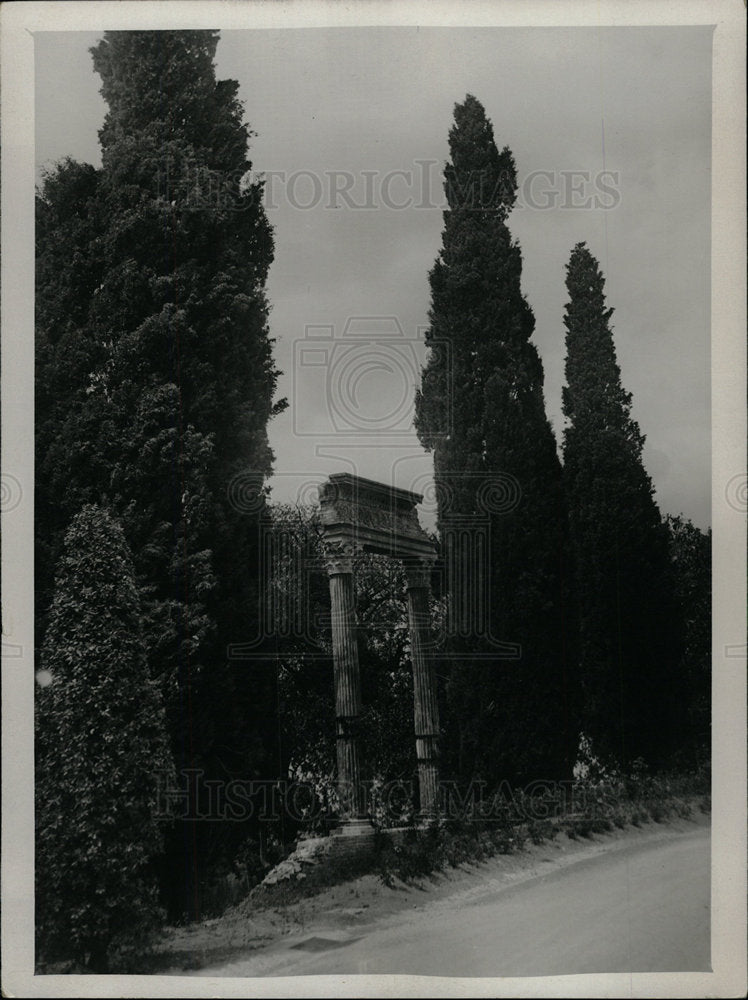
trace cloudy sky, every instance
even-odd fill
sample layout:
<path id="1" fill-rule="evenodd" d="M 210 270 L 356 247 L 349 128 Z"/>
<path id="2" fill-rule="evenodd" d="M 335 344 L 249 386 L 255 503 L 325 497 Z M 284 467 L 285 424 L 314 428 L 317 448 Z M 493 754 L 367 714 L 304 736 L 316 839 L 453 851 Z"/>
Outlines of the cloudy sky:
<path id="1" fill-rule="evenodd" d="M 564 267 L 574 243 L 585 240 L 605 271 L 623 383 L 634 396 L 633 412 L 647 438 L 644 457 L 664 513 L 683 513 L 703 528 L 710 524 L 710 263 L 711 29 L 707 27 L 653 28 L 406 28 L 236 30 L 223 33 L 217 52 L 217 76 L 237 79 L 254 136 L 250 155 L 255 169 L 267 175 L 266 207 L 276 235 L 276 256 L 268 286 L 278 365 L 284 372 L 279 391 L 294 404 L 269 427 L 276 460 L 273 494 L 278 500 L 308 499 L 314 486 L 332 472 L 347 469 L 408 488 L 427 490 L 431 465 L 410 427 L 413 390 L 423 358 L 421 339 L 429 302 L 428 272 L 440 247 L 443 199 L 441 180 L 454 104 L 473 92 L 486 107 L 499 145 L 512 148 L 518 167 L 521 194 L 509 225 L 523 248 L 523 288 L 536 316 L 535 341 L 544 363 L 546 404 L 558 438 L 563 426 L 560 404 L 564 357 Z M 35 34 L 37 162 L 40 168 L 66 155 L 99 164 L 97 135 L 105 110 L 87 50 L 98 34 L 70 32 Z"/>

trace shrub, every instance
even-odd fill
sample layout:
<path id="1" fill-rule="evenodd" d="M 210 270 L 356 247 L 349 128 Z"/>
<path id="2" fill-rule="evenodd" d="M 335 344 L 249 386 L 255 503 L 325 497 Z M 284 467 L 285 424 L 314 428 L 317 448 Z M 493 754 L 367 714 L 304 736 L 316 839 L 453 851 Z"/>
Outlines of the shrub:
<path id="1" fill-rule="evenodd" d="M 173 766 L 167 743 L 161 698 L 148 673 L 142 637 L 140 612 L 131 558 L 120 527 L 105 511 L 89 505 L 72 521 L 58 567 L 55 590 L 42 657 L 45 686 L 36 688 L 36 903 L 37 952 L 47 960 L 70 958 L 94 972 L 108 972 L 111 957 L 123 968 L 128 951 L 142 949 L 161 920 L 152 861 L 162 848 L 162 827 L 157 818 L 159 781 L 173 780 Z"/>
<path id="2" fill-rule="evenodd" d="M 449 853 L 445 846 L 445 836 L 438 824 L 432 824 L 426 830 L 410 829 L 406 831 L 401 844 L 394 844 L 391 837 L 382 833 L 378 834 L 378 864 L 380 877 L 384 884 L 391 887 L 396 877 L 405 883 L 425 876 L 444 867 L 449 861 Z"/>
<path id="3" fill-rule="evenodd" d="M 551 820 L 546 819 L 542 820 L 532 820 L 527 826 L 527 832 L 534 845 L 538 845 L 546 840 L 553 839 L 556 832 L 556 828 Z"/>
<path id="4" fill-rule="evenodd" d="M 573 826 L 575 834 L 582 837 L 587 838 L 591 837 L 594 827 L 594 821 L 587 817 L 582 817 L 574 822 Z"/>
<path id="5" fill-rule="evenodd" d="M 669 810 L 660 803 L 656 801 L 650 801 L 648 805 L 648 811 L 651 817 L 655 822 L 660 823 L 664 821 L 668 816 Z"/>

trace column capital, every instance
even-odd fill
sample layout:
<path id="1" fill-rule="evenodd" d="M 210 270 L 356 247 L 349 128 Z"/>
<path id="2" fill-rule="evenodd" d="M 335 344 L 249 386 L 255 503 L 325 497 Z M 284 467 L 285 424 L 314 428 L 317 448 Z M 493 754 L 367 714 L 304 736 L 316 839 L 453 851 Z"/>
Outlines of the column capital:
<path id="1" fill-rule="evenodd" d="M 415 560 L 406 560 L 404 564 L 406 585 L 405 590 L 420 589 L 429 590 L 431 585 L 431 576 L 433 565 L 433 560 L 427 559 L 419 559 Z"/>
<path id="2" fill-rule="evenodd" d="M 353 574 L 353 565 L 355 554 L 355 549 L 353 545 L 347 544 L 333 546 L 325 544 L 323 557 L 328 576 L 347 574 Z"/>

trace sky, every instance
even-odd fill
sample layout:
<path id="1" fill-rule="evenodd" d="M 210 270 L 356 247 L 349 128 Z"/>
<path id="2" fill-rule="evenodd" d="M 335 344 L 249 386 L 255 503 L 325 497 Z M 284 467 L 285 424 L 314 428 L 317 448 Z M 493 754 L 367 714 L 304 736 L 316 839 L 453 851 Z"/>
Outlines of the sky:
<path id="1" fill-rule="evenodd" d="M 521 191 L 508 225 L 523 249 L 523 290 L 537 319 L 534 339 L 544 365 L 546 408 L 560 443 L 563 420 L 565 266 L 573 245 L 584 240 L 604 271 L 623 386 L 634 395 L 632 412 L 646 437 L 644 456 L 662 513 L 683 514 L 704 529 L 710 525 L 710 381 L 711 27 L 552 28 L 395 28 L 248 29 L 222 33 L 216 56 L 217 76 L 238 80 L 253 135 L 250 152 L 254 170 L 266 174 L 266 211 L 275 231 L 276 252 L 267 287 L 281 394 L 292 404 L 268 428 L 276 459 L 272 496 L 279 501 L 309 501 L 329 473 L 347 470 L 426 494 L 421 518 L 432 524 L 431 464 L 412 428 L 413 394 L 425 355 L 422 341 L 429 303 L 428 273 L 439 251 L 443 224 L 442 173 L 455 104 L 472 92 L 487 109 L 499 148 L 508 144 L 516 160 Z M 36 158 L 40 170 L 66 155 L 99 164 L 97 132 L 106 110 L 88 52 L 97 33 L 36 33 Z"/>

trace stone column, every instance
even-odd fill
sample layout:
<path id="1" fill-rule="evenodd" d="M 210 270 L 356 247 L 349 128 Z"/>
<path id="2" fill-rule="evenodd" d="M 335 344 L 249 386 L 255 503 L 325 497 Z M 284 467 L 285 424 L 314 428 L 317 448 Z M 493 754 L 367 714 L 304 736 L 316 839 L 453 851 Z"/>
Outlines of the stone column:
<path id="1" fill-rule="evenodd" d="M 335 698 L 336 707 L 337 779 L 342 819 L 348 822 L 365 819 L 365 813 L 360 775 L 358 742 L 355 727 L 361 711 L 361 691 L 356 628 L 352 553 L 327 555 L 327 568 L 330 586 Z"/>
<path id="2" fill-rule="evenodd" d="M 435 674 L 427 652 L 431 643 L 431 631 L 429 601 L 431 563 L 424 560 L 405 564 L 411 651 L 414 689 L 414 722 L 419 778 L 420 815 L 424 819 L 436 818 L 439 814 L 439 778 L 438 759 L 439 715 Z"/>

